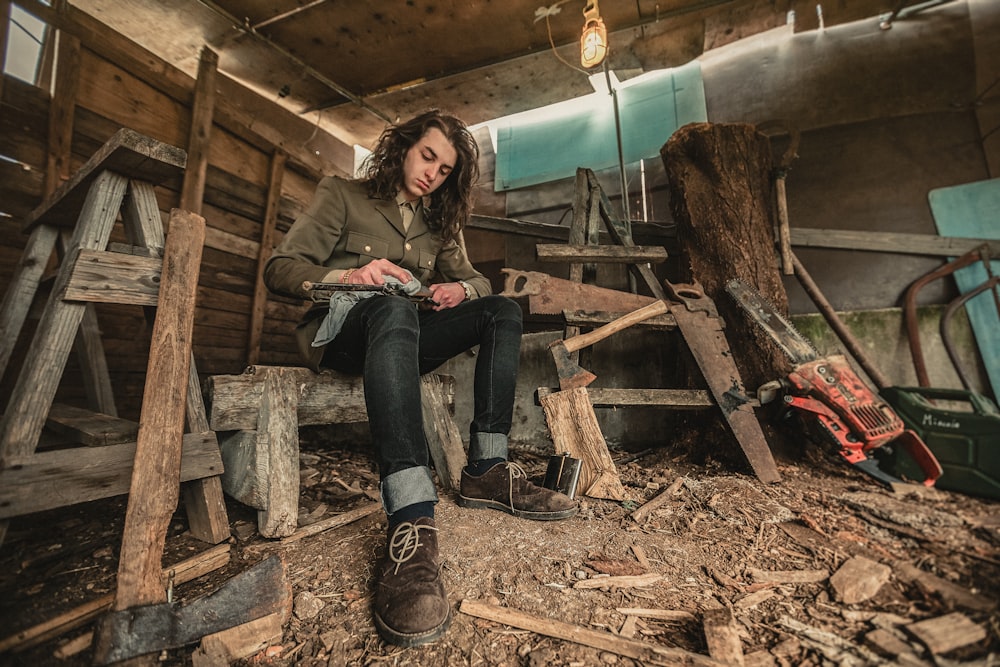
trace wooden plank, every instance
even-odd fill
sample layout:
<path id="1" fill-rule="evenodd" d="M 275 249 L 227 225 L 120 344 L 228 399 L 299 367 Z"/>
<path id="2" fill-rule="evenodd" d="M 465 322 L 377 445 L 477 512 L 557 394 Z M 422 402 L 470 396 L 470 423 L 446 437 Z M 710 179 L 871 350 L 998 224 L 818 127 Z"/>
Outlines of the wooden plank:
<path id="1" fill-rule="evenodd" d="M 562 314 L 567 323 L 577 326 L 601 326 L 624 316 L 628 312 L 618 312 L 583 310 L 563 310 Z M 669 331 L 676 329 L 676 320 L 670 312 L 641 321 L 632 326 L 648 329 Z"/>
<path id="2" fill-rule="evenodd" d="M 247 361 L 252 365 L 259 363 L 260 345 L 268 291 L 263 279 L 264 266 L 272 254 L 275 243 L 277 212 L 287 154 L 278 150 L 272 156 L 265 214 L 262 224 L 261 239 L 258 248 L 256 270 L 249 336 L 247 344 Z"/>
<path id="3" fill-rule="evenodd" d="M 298 541 L 304 538 L 347 525 L 379 511 L 383 508 L 382 504 L 377 502 L 371 502 L 354 509 L 300 528 L 291 535 L 282 539 L 281 543 L 286 544 Z"/>
<path id="4" fill-rule="evenodd" d="M 192 108 L 190 130 L 188 145 L 188 158 L 181 193 L 179 207 L 199 215 L 202 213 L 202 202 L 204 193 L 215 101 L 218 55 L 207 46 L 202 46 Z"/>
<path id="5" fill-rule="evenodd" d="M 23 228 L 27 230 L 40 223 L 66 227 L 75 225 L 83 202 L 88 194 L 90 184 L 105 170 L 125 175 L 154 184 L 177 175 L 183 170 L 186 159 L 185 152 L 124 127 L 113 136 L 67 181 L 60 186 L 24 219 Z"/>
<path id="6" fill-rule="evenodd" d="M 493 605 L 465 598 L 459 608 L 462 613 L 529 631 L 545 636 L 552 637 L 628 657 L 646 664 L 657 665 L 690 665 L 698 667 L 720 666 L 725 664 L 709 657 L 683 650 L 621 637 L 609 633 L 550 619 L 533 616 L 515 609 Z"/>
<path id="7" fill-rule="evenodd" d="M 66 437 L 72 442 L 77 442 L 87 446 L 105 446 L 136 441 L 139 425 L 135 422 L 104 413 L 95 412 L 61 403 L 54 403 L 49 411 L 45 427 Z"/>
<path id="8" fill-rule="evenodd" d="M 625 492 L 613 461 L 608 450 L 592 407 L 588 401 L 586 387 L 551 393 L 540 400 L 556 452 L 568 452 L 570 456 L 582 460 L 578 487 L 581 493 L 592 497 L 619 500 L 625 500 Z"/>
<path id="9" fill-rule="evenodd" d="M 437 473 L 445 490 L 451 492 L 456 492 L 460 489 L 461 473 L 467 462 L 466 454 L 460 432 L 452 417 L 449 407 L 453 402 L 454 390 L 454 377 L 428 374 L 422 377 L 421 382 L 423 428 Z"/>
<path id="10" fill-rule="evenodd" d="M 299 468 L 298 427 L 296 416 L 298 389 L 292 369 L 272 368 L 265 371 L 264 389 L 258 419 L 258 433 L 264 435 L 257 440 L 258 444 L 264 446 L 264 451 L 258 449 L 257 456 L 267 458 L 267 478 L 265 507 L 258 512 L 258 530 L 264 538 L 280 538 L 293 534 L 298 524 Z"/>
<path id="11" fill-rule="evenodd" d="M 163 260 L 157 257 L 146 257 L 102 250 L 81 250 L 73 263 L 64 299 L 70 301 L 127 304 L 145 306 L 156 306 L 159 294 Z"/>
<path id="12" fill-rule="evenodd" d="M 57 187 L 70 178 L 71 151 L 74 125 L 74 115 L 78 91 L 81 60 L 79 39 L 61 32 L 58 36 L 58 50 L 55 86 L 50 102 L 46 167 L 45 191 L 47 195 L 53 192 Z"/>
<path id="13" fill-rule="evenodd" d="M 87 304 L 74 341 L 74 348 L 81 375 L 81 381 L 91 409 L 114 417 L 118 415 L 106 357 L 101 336 L 101 330 L 93 304 Z"/>
<path id="14" fill-rule="evenodd" d="M 125 523 L 118 574 L 118 587 L 114 608 L 119 611 L 135 606 L 164 602 L 166 598 L 158 577 L 167 529 L 179 498 L 181 445 L 184 429 L 191 357 L 191 334 L 193 327 L 195 297 L 204 237 L 204 220 L 195 214 L 176 209 L 171 213 L 170 228 L 165 248 L 163 277 L 143 398 L 142 415 Z"/>
<path id="15" fill-rule="evenodd" d="M 34 450 L 69 354 L 77 328 L 82 320 L 85 304 L 62 301 L 59 297 L 68 278 L 71 266 L 64 262 L 53 290 L 53 295 L 47 302 L 7 408 L 0 423 L 0 460 L 13 456 L 29 454 Z M 126 188 L 126 178 L 104 170 L 93 182 L 80 215 L 81 220 L 70 243 L 70 252 L 80 249 L 92 249 L 106 246 Z"/>
<path id="16" fill-rule="evenodd" d="M 526 236 L 568 242 L 569 238 L 569 227 L 561 225 L 473 214 L 470 219 L 469 228 Z M 652 245 L 658 242 L 672 242 L 677 238 L 674 227 L 656 224 L 632 222 L 633 236 L 647 244 Z M 601 232 L 598 237 L 601 244 L 612 243 L 613 239 L 609 233 Z"/>
<path id="17" fill-rule="evenodd" d="M 937 236 L 929 234 L 914 234 L 849 230 L 791 228 L 791 241 L 793 246 L 851 250 L 914 255 L 924 255 L 944 258 L 961 256 L 970 250 L 985 243 L 990 245 L 990 258 L 1000 259 L 1000 244 L 997 240 Z"/>
<path id="18" fill-rule="evenodd" d="M 11 280 L 6 289 L 0 311 L 0 376 L 3 376 L 38 288 L 42 274 L 53 251 L 58 234 L 56 228 L 41 225 L 32 230 L 20 259 L 14 269 Z"/>
<path id="19" fill-rule="evenodd" d="M 29 456 L 11 457 L 7 466 L 0 470 L 0 519 L 7 518 L 128 493 L 137 443 L 133 441 L 121 444 L 93 447 L 64 449 L 35 453 Z M 223 467 L 214 432 L 184 435 L 181 455 L 180 480 L 185 481 L 220 475 Z"/>
<path id="20" fill-rule="evenodd" d="M 600 388 L 587 387 L 587 397 L 592 406 L 604 408 L 631 407 L 653 407 L 669 409 L 702 409 L 716 406 L 709 392 L 704 390 L 654 389 Z M 559 391 L 559 388 L 538 387 L 536 395 L 539 400 Z"/>
<path id="21" fill-rule="evenodd" d="M 667 250 L 660 246 L 639 246 L 629 247 L 621 246 L 537 244 L 536 249 L 537 260 L 545 262 L 581 262 L 604 263 L 661 263 L 667 260 Z"/>

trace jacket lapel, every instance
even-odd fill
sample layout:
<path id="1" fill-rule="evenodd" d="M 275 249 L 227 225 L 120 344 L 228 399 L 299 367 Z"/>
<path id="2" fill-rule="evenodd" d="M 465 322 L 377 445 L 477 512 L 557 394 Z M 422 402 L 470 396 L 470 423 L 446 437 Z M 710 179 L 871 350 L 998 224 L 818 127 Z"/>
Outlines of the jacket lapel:
<path id="1" fill-rule="evenodd" d="M 398 206 L 394 200 L 382 201 L 377 204 L 375 208 L 402 236 L 406 236 L 405 232 L 403 228 L 402 219 Z"/>

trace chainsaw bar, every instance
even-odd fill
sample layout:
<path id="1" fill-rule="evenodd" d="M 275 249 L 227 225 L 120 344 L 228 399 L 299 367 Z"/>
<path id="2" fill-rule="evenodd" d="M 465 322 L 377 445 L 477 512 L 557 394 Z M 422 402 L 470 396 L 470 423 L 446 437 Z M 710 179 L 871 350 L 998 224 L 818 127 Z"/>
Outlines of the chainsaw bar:
<path id="1" fill-rule="evenodd" d="M 773 305 L 759 294 L 756 290 L 736 278 L 726 282 L 726 291 L 733 297 L 735 301 L 761 329 L 765 331 L 784 353 L 796 366 L 817 360 L 821 357 L 817 351 Z"/>

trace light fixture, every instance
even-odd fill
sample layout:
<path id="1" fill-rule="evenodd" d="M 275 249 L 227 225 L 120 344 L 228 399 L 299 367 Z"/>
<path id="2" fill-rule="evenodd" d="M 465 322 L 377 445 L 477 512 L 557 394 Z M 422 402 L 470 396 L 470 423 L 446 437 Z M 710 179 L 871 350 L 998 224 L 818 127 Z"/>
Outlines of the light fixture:
<path id="1" fill-rule="evenodd" d="M 604 23 L 599 14 L 598 0 L 587 0 L 583 13 L 585 20 L 581 38 L 581 63 L 584 68 L 592 68 L 602 63 L 606 57 L 608 49 L 607 32 Z"/>

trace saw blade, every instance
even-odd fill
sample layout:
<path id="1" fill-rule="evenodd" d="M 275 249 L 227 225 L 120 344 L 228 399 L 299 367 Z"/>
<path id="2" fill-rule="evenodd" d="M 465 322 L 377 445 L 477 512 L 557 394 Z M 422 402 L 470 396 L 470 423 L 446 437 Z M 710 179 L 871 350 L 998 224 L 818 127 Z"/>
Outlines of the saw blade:
<path id="1" fill-rule="evenodd" d="M 749 315 L 751 320 L 765 331 L 794 364 L 798 365 L 819 359 L 820 355 L 808 340 L 798 332 L 792 324 L 768 301 L 753 288 L 736 278 L 727 282 L 725 289 L 742 309 Z"/>

